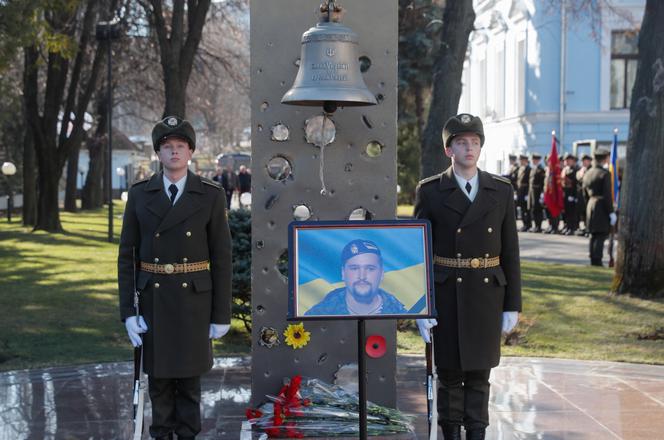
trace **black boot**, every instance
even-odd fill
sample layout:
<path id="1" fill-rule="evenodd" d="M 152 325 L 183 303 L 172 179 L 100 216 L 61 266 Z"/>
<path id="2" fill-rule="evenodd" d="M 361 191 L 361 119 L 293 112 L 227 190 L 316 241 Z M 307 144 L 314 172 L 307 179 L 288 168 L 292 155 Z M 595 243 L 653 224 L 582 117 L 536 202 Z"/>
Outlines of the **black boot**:
<path id="1" fill-rule="evenodd" d="M 466 440 L 484 440 L 485 438 L 485 428 L 474 428 L 466 431 Z"/>
<path id="2" fill-rule="evenodd" d="M 460 425 L 444 424 L 443 423 L 442 428 L 443 436 L 444 440 L 461 440 Z"/>
<path id="3" fill-rule="evenodd" d="M 154 438 L 157 440 L 173 440 L 173 433 L 169 433 L 169 434 L 165 436 L 161 436 Z"/>

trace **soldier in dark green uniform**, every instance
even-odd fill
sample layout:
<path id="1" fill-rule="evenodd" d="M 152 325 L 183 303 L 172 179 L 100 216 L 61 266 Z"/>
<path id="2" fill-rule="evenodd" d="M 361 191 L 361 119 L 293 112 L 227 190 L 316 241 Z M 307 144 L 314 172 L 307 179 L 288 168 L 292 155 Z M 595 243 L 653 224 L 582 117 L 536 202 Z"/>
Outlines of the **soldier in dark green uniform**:
<path id="1" fill-rule="evenodd" d="M 546 171 L 541 162 L 541 154 L 533 153 L 531 157 L 532 159 L 532 167 L 529 178 L 528 205 L 528 210 L 535 225 L 529 230 L 532 232 L 543 232 L 541 227 L 543 220 L 543 199 L 544 185 L 546 177 Z"/>
<path id="2" fill-rule="evenodd" d="M 489 379 L 491 369 L 499 364 L 501 332 L 509 332 L 516 324 L 521 306 L 521 286 L 519 249 L 514 210 L 513 189 L 509 180 L 478 170 L 477 163 L 484 140 L 483 126 L 480 118 L 467 114 L 460 114 L 447 121 L 443 131 L 444 152 L 452 161 L 452 166 L 442 173 L 420 181 L 416 191 L 415 217 L 431 221 L 434 257 L 435 298 L 439 324 L 433 328 L 435 357 L 439 381 L 438 404 L 439 423 L 442 427 L 445 439 L 460 439 L 460 425 L 465 427 L 467 440 L 480 440 L 485 438 L 485 430 L 488 425 Z M 435 322 L 425 319 L 416 321 L 426 342 L 429 329 Z"/>
<path id="3" fill-rule="evenodd" d="M 576 175 L 578 171 L 577 160 L 576 156 L 570 153 L 566 153 L 564 157 L 565 165 L 561 173 L 561 178 L 564 197 L 564 210 L 563 217 L 565 224 L 563 231 L 564 235 L 570 235 L 574 234 L 578 227 L 578 217 L 577 212 L 578 194 L 577 190 L 578 184 Z"/>
<path id="4" fill-rule="evenodd" d="M 611 174 L 605 167 L 609 157 L 609 150 L 599 149 L 594 152 L 594 165 L 583 175 L 583 191 L 587 201 L 586 220 L 586 227 L 591 236 L 589 246 L 591 265 L 596 266 L 602 266 L 604 243 L 610 233 L 610 227 L 616 223 L 617 218 L 614 212 L 611 184 Z"/>
<path id="5" fill-rule="evenodd" d="M 226 202 L 223 190 L 216 184 L 188 171 L 188 163 L 195 149 L 195 133 L 189 122 L 171 115 L 156 124 L 152 133 L 153 146 L 163 167 L 163 171 L 133 185 L 129 192 L 120 240 L 118 266 L 120 315 L 125 324 L 133 346 L 143 345 L 144 370 L 148 377 L 149 394 L 152 404 L 151 437 L 172 440 L 174 432 L 180 439 L 193 439 L 201 430 L 200 407 L 200 375 L 210 370 L 213 362 L 211 339 L 221 337 L 228 331 L 231 314 L 231 242 L 226 213 Z M 140 316 L 136 318 L 133 304 L 135 290 L 140 294 Z"/>
<path id="6" fill-rule="evenodd" d="M 529 209 L 528 208 L 528 198 L 530 175 L 532 169 L 529 163 L 529 159 L 527 155 L 521 154 L 519 157 L 520 165 L 517 172 L 517 205 L 520 209 L 521 213 L 521 218 L 523 225 L 521 229 L 522 232 L 528 231 L 532 225 L 532 221 Z"/>
<path id="7" fill-rule="evenodd" d="M 587 171 L 592 167 L 592 157 L 586 154 L 581 157 L 582 162 L 576 175 L 578 200 L 577 207 L 579 222 L 583 222 L 584 227 L 578 229 L 575 235 L 580 236 L 588 236 L 586 213 L 587 201 L 583 192 L 583 177 Z"/>

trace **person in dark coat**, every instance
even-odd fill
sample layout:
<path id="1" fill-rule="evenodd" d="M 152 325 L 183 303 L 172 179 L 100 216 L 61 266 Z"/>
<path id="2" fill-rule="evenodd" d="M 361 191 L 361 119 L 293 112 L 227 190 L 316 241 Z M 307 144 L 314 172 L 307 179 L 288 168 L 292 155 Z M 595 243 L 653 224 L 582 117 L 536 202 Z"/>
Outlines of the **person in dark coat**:
<path id="1" fill-rule="evenodd" d="M 483 126 L 480 118 L 467 114 L 460 114 L 447 121 L 443 131 L 444 152 L 452 161 L 452 166 L 440 174 L 422 180 L 416 190 L 415 217 L 431 221 L 434 257 L 435 303 L 438 314 L 438 320 L 416 320 L 423 338 L 428 343 L 429 330 L 433 325 L 434 352 L 440 387 L 438 393 L 438 420 L 446 440 L 460 439 L 460 426 L 464 426 L 467 440 L 480 440 L 485 438 L 485 430 L 488 425 L 489 377 L 491 369 L 499 364 L 501 333 L 510 332 L 516 324 L 521 306 L 521 282 L 519 249 L 514 206 L 513 189 L 509 180 L 477 169 L 477 163 L 484 140 Z"/>
<path id="2" fill-rule="evenodd" d="M 564 197 L 564 210 L 563 217 L 565 224 L 563 231 L 564 235 L 573 235 L 578 227 L 578 214 L 577 210 L 578 196 L 578 183 L 576 178 L 578 170 L 577 161 L 577 157 L 570 153 L 566 153 L 564 157 L 565 165 L 561 173 L 561 179 Z"/>
<path id="3" fill-rule="evenodd" d="M 528 231 L 532 226 L 532 221 L 528 207 L 528 198 L 530 175 L 532 169 L 529 163 L 528 155 L 521 154 L 519 157 L 520 165 L 517 174 L 517 205 L 520 209 L 521 213 L 521 218 L 523 225 L 521 229 L 522 232 Z"/>
<path id="4" fill-rule="evenodd" d="M 232 165 L 228 164 L 221 174 L 221 184 L 225 192 L 227 204 L 227 209 L 230 209 L 231 205 L 232 198 L 234 193 L 238 187 L 238 177 L 234 170 Z"/>
<path id="5" fill-rule="evenodd" d="M 149 429 L 151 437 L 172 440 L 174 432 L 181 439 L 193 439 L 201 429 L 200 404 L 201 395 L 200 376 L 212 368 L 212 339 L 221 337 L 229 330 L 231 314 L 231 240 L 227 218 L 224 192 L 218 185 L 189 171 L 187 164 L 195 149 L 195 133 L 189 122 L 178 117 L 170 116 L 156 124 L 152 133 L 153 147 L 163 166 L 163 171 L 133 185 L 129 192 L 120 239 L 118 265 L 120 317 L 125 323 L 131 341 L 134 346 L 143 345 L 143 368 L 148 377 L 148 386 L 152 407 L 152 424 Z M 136 316 L 134 301 L 135 291 L 139 298 L 140 316 Z"/>
<path id="6" fill-rule="evenodd" d="M 541 226 L 543 221 L 544 213 L 543 199 L 544 185 L 546 177 L 546 171 L 541 162 L 541 155 L 534 153 L 532 156 L 532 167 L 529 178 L 528 205 L 528 210 L 535 225 L 529 230 L 532 232 L 542 232 Z"/>
<path id="7" fill-rule="evenodd" d="M 617 217 L 614 211 L 612 193 L 610 172 L 605 167 L 609 157 L 609 150 L 599 149 L 594 152 L 594 164 L 583 176 L 583 191 L 587 201 L 586 222 L 586 227 L 591 236 L 589 246 L 591 265 L 596 266 L 602 266 L 604 243 L 610 232 L 610 227 L 616 224 Z"/>

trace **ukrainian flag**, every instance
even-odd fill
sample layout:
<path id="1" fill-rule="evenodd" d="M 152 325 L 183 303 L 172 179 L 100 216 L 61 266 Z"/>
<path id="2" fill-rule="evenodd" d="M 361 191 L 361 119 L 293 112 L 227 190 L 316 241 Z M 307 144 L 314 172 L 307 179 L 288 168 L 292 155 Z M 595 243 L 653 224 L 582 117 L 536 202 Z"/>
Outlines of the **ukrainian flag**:
<path id="1" fill-rule="evenodd" d="M 301 316 L 315 304 L 322 300 L 327 293 L 344 285 L 341 272 L 341 252 L 345 245 L 354 239 L 372 240 L 380 249 L 383 261 L 384 277 L 380 287 L 397 298 L 410 313 L 418 314 L 427 312 L 427 290 L 425 237 L 423 227 L 398 227 L 390 226 L 382 228 L 351 227 L 335 228 L 314 228 L 298 229 L 295 238 L 297 273 L 297 314 Z"/>

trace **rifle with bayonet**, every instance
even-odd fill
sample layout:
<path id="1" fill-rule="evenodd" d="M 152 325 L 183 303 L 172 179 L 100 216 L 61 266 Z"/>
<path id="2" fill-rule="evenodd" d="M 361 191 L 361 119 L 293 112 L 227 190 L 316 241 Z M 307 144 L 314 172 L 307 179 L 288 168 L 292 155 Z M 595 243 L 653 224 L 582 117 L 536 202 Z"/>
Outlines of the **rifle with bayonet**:
<path id="1" fill-rule="evenodd" d="M 133 400 L 133 419 L 134 425 L 133 440 L 140 440 L 142 436 L 143 432 L 145 393 L 145 383 L 142 379 L 143 361 L 143 344 L 134 348 L 134 377 Z M 134 304 L 136 320 L 138 325 L 140 314 L 140 308 L 139 293 L 136 287 L 136 278 L 134 273 Z M 135 249 L 134 252 L 134 262 L 136 261 L 135 256 Z"/>
<path id="2" fill-rule="evenodd" d="M 433 349 L 433 335 L 430 331 L 430 338 L 431 342 L 425 344 L 426 365 L 427 375 L 427 409 L 429 433 L 429 440 L 437 440 L 438 425 L 437 421 L 438 417 L 437 410 L 437 377 Z"/>

